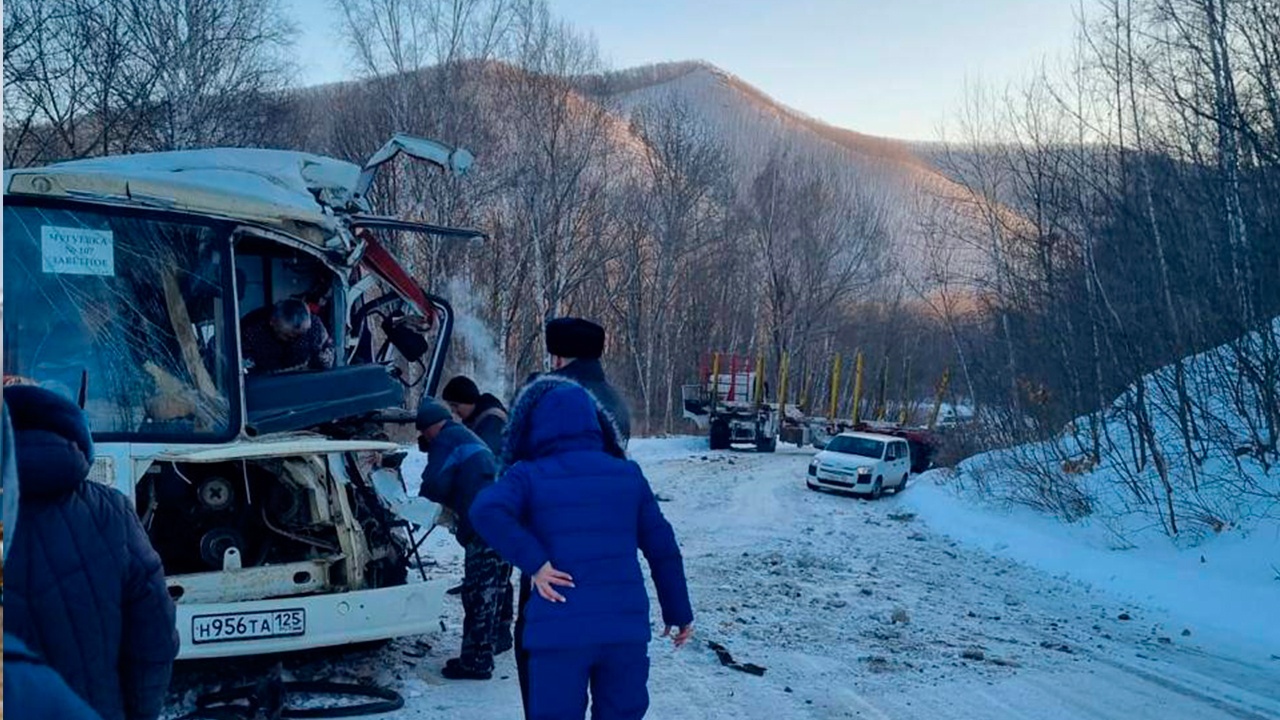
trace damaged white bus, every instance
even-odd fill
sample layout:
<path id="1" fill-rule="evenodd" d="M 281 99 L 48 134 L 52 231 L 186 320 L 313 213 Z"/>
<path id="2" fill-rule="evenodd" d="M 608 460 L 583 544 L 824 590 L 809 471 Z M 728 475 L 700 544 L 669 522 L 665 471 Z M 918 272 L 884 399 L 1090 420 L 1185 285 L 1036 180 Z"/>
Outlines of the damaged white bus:
<path id="1" fill-rule="evenodd" d="M 434 392 L 448 351 L 453 318 L 448 302 L 425 291 L 390 253 L 397 232 L 473 238 L 478 232 L 371 215 L 367 194 L 379 166 L 402 153 L 452 173 L 464 172 L 473 160 L 466 151 L 399 134 L 363 167 L 297 151 L 222 149 L 110 157 L 7 171 L 3 179 L 4 382 L 41 384 L 77 400 L 89 418 L 97 452 L 90 480 L 115 486 L 132 499 L 164 566 L 177 611 L 182 660 L 279 652 L 422 634 L 436 628 L 446 579 L 429 577 L 410 562 L 440 509 L 429 501 L 407 497 L 399 470 L 400 446 L 388 440 L 388 423 L 408 423 L 416 396 Z M 255 375 L 242 359 L 240 324 L 246 314 L 287 298 L 300 299 L 325 325 L 337 351 L 333 368 Z"/>

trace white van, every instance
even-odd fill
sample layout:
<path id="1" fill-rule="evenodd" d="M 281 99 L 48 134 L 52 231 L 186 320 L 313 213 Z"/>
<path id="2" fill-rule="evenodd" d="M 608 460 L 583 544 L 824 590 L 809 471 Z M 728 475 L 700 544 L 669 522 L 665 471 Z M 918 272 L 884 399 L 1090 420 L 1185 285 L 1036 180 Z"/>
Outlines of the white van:
<path id="1" fill-rule="evenodd" d="M 808 468 L 807 486 L 814 490 L 829 490 L 868 495 L 873 499 L 879 498 L 885 489 L 892 489 L 900 493 L 908 483 L 911 464 L 910 448 L 907 440 L 893 436 L 848 431 L 832 438 L 821 452 L 815 455 Z"/>

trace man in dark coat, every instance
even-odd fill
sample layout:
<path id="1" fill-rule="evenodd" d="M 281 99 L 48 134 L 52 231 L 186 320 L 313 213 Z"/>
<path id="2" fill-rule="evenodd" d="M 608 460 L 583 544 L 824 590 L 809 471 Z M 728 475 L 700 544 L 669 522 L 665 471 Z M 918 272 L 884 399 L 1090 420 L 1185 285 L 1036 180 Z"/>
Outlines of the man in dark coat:
<path id="1" fill-rule="evenodd" d="M 335 363 L 335 351 L 333 341 L 321 320 L 313 315 L 305 302 L 297 299 L 286 299 L 248 313 L 241 321 L 242 355 L 248 373 L 259 374 L 311 369 L 315 370 L 332 368 Z"/>
<path id="2" fill-rule="evenodd" d="M 489 393 L 481 394 L 475 382 L 468 377 L 459 375 L 453 378 L 447 383 L 441 393 L 441 398 L 453 411 L 466 427 L 483 440 L 496 458 L 501 456 L 507 417 L 506 409 L 498 398 Z M 499 610 L 499 637 L 504 639 L 512 636 L 512 625 L 514 613 L 514 589 L 502 591 Z M 448 590 L 449 594 L 458 594 L 462 591 L 460 586 Z M 506 648 L 498 651 L 504 652 Z"/>
<path id="3" fill-rule="evenodd" d="M 600 361 L 605 347 L 605 329 L 599 325 L 581 318 L 565 317 L 549 321 L 545 328 L 545 339 L 547 351 L 552 357 L 553 370 L 551 374 L 573 380 L 589 391 L 612 416 L 621 434 L 624 449 L 631 436 L 631 418 L 628 406 L 607 379 Z"/>
<path id="4" fill-rule="evenodd" d="M 447 662 L 442 672 L 445 678 L 487 680 L 492 676 L 494 655 L 511 648 L 510 626 L 503 628 L 500 618 L 501 599 L 504 588 L 509 597 L 511 567 L 474 532 L 469 519 L 471 505 L 479 491 L 493 483 L 496 473 L 496 462 L 492 453 L 479 437 L 454 420 L 450 408 L 433 399 L 425 397 L 416 416 L 420 449 L 428 453 L 428 464 L 423 473 L 420 494 L 452 511 L 456 517 L 455 537 L 465 550 L 464 575 L 461 592 L 464 611 L 463 639 L 460 656 Z"/>
<path id="5" fill-rule="evenodd" d="M 448 404 L 464 425 L 484 441 L 496 458 L 502 454 L 503 435 L 507 421 L 506 409 L 498 398 L 489 393 L 482 394 L 474 381 L 462 375 L 453 378 L 447 383 L 441 393 L 441 399 Z"/>
<path id="6" fill-rule="evenodd" d="M 529 653 L 530 686 L 528 712 L 533 719 L 585 717 L 589 684 L 593 718 L 626 720 L 642 718 L 647 708 L 648 643 L 652 635 L 648 596 L 636 553 L 640 549 L 648 561 L 667 630 L 680 646 L 691 636 L 693 619 L 679 546 L 638 464 L 625 459 L 620 436 L 609 414 L 581 386 L 565 378 L 546 376 L 528 385 L 514 402 L 501 480 L 480 493 L 470 509 L 475 530 L 534 582 L 537 592 L 526 605 L 522 643 Z"/>
<path id="7" fill-rule="evenodd" d="M 5 702 L 12 718 L 66 718 L 70 720 L 102 720 L 66 683 L 61 677 L 15 635 L 5 633 L 3 640 L 4 684 Z M 17 522 L 19 492 L 12 430 L 6 405 L 0 402 L 0 475 L 3 479 L 3 527 L 8 539 L 4 544 L 4 557 L 6 562 L 18 529 Z"/>
<path id="8" fill-rule="evenodd" d="M 82 411 L 66 398 L 36 386 L 10 386 L 3 393 L 13 426 L 20 498 L 16 536 L 6 562 L 5 625 L 35 655 L 46 661 L 104 720 L 154 720 L 160 714 L 178 647 L 174 605 L 168 594 L 160 558 L 151 546 L 130 501 L 120 491 L 87 480 L 93 457 L 93 443 Z"/>

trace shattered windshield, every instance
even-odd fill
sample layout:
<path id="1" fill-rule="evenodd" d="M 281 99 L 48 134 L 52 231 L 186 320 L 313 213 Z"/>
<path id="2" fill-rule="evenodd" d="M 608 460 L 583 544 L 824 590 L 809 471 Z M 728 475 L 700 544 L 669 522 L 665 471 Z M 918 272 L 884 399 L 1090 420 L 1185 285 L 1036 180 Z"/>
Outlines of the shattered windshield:
<path id="1" fill-rule="evenodd" d="M 86 413 L 96 437 L 213 439 L 234 434 L 232 403 L 235 374 L 228 329 L 232 306 L 224 289 L 231 286 L 227 267 L 230 227 L 221 223 L 196 223 L 151 213 L 67 204 L 54 206 L 15 205 L 9 197 L 3 212 L 5 295 L 9 311 L 4 314 L 4 382 L 34 382 L 77 400 L 84 392 Z"/>
<path id="2" fill-rule="evenodd" d="M 842 436 L 837 436 L 826 446 L 826 450 L 838 453 L 878 459 L 882 457 L 884 450 L 884 443 L 878 441 L 865 438 Z"/>

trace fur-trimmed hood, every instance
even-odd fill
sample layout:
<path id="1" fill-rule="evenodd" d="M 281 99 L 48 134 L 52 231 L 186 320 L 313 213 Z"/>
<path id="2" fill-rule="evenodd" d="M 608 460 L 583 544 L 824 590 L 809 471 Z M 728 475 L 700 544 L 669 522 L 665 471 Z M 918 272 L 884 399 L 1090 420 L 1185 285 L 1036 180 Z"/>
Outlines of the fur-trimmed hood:
<path id="1" fill-rule="evenodd" d="M 613 416 L 588 389 L 571 379 L 555 375 L 542 375 L 533 380 L 520 391 L 513 402 L 506 430 L 502 461 L 508 467 L 520 461 L 537 459 L 558 453 L 579 450 L 601 450 L 618 458 L 626 457 L 622 435 Z"/>

